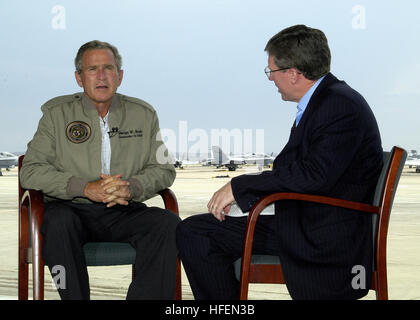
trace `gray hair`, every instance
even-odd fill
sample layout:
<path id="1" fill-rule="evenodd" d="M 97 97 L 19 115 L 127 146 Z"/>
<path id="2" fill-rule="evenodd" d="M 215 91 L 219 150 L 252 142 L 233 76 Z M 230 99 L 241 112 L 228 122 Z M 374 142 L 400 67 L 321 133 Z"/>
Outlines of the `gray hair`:
<path id="1" fill-rule="evenodd" d="M 84 53 L 89 50 L 96 49 L 109 49 L 113 53 L 118 71 L 120 71 L 122 66 L 122 58 L 118 51 L 118 49 L 114 46 L 106 42 L 101 41 L 97 40 L 93 40 L 93 41 L 88 42 L 81 46 L 78 51 L 74 63 L 75 61 L 75 65 L 76 71 L 80 74 L 82 71 L 82 58 Z"/>
<path id="2" fill-rule="evenodd" d="M 271 38 L 268 42 L 265 49 L 268 53 L 274 57 L 275 64 L 280 68 L 295 68 L 301 72 L 307 79 L 314 80 L 318 79 L 330 71 L 331 55 L 327 39 L 324 33 L 318 29 L 310 28 L 304 25 L 296 25 L 283 30 Z"/>

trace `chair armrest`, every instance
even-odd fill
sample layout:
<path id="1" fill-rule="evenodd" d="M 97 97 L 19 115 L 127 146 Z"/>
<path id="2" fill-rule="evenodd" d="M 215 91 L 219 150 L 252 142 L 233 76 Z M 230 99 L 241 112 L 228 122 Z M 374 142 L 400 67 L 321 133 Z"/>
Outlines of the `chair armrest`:
<path id="1" fill-rule="evenodd" d="M 280 193 L 275 193 L 265 196 L 258 200 L 256 204 L 252 207 L 248 216 L 246 228 L 242 258 L 241 273 L 241 285 L 244 295 L 241 299 L 247 294 L 247 280 L 242 281 L 242 276 L 245 279 L 249 279 L 249 269 L 251 261 L 253 241 L 254 232 L 257 220 L 264 208 L 274 202 L 282 200 L 294 200 L 319 203 L 339 207 L 356 210 L 367 213 L 379 214 L 380 210 L 380 207 L 369 205 L 364 203 L 356 202 L 329 197 L 314 195 L 296 193 L 292 193 L 278 192 Z"/>
<path id="2" fill-rule="evenodd" d="M 21 205 L 29 205 L 33 208 L 40 207 L 40 208 L 44 206 L 43 195 L 44 194 L 40 191 L 31 189 L 25 190 L 24 188 L 24 192 L 23 195 L 21 199 Z"/>
<path id="3" fill-rule="evenodd" d="M 178 203 L 176 197 L 174 193 L 171 189 L 166 188 L 158 192 L 158 193 L 162 198 L 166 209 L 171 211 L 173 212 L 177 215 L 179 215 Z"/>
<path id="4" fill-rule="evenodd" d="M 21 206 L 27 206 L 29 214 L 28 219 L 29 219 L 30 227 L 31 232 L 30 233 L 32 237 L 31 241 L 32 247 L 36 243 L 38 244 L 41 236 L 40 232 L 40 228 L 42 224 L 43 220 L 44 210 L 44 204 L 43 193 L 40 191 L 30 189 L 25 191 L 22 197 Z"/>
<path id="5" fill-rule="evenodd" d="M 26 190 L 23 194 L 20 205 L 28 207 L 30 214 L 29 218 L 31 222 L 32 228 L 32 232 L 40 229 L 44 215 L 44 197 L 42 191 L 32 190 Z"/>
<path id="6" fill-rule="evenodd" d="M 32 275 L 34 283 L 33 294 L 33 300 L 43 300 L 44 296 L 44 289 L 43 285 L 44 281 L 44 263 L 41 256 L 43 240 L 40 230 L 43 221 L 44 209 L 44 201 L 42 192 L 34 190 L 27 190 L 21 189 L 22 193 L 22 197 L 19 204 L 20 208 L 19 235 L 19 265 L 24 264 L 23 261 L 27 261 L 24 263 L 32 263 Z"/>
<path id="7" fill-rule="evenodd" d="M 44 208 L 44 204 L 43 193 L 40 191 L 34 190 L 26 190 L 23 194 L 20 205 L 28 207 L 30 214 L 29 218 L 31 222 L 31 227 L 32 233 L 38 234 L 43 220 Z M 179 213 L 177 200 L 175 195 L 172 190 L 168 189 L 164 189 L 158 192 L 162 198 L 166 209 L 170 210 L 177 214 Z"/>
<path id="8" fill-rule="evenodd" d="M 246 241 L 249 241 L 248 236 L 250 236 L 252 241 L 255 225 L 258 217 L 265 207 L 269 205 L 274 202 L 282 200 L 295 200 L 318 203 L 355 210 L 367 213 L 379 214 L 380 210 L 380 207 L 375 206 L 363 203 L 351 201 L 330 197 L 315 195 L 304 194 L 296 193 L 290 193 L 281 192 L 277 193 L 274 193 L 263 197 L 257 201 L 257 202 L 251 209 L 248 217 L 246 231 Z"/>
<path id="9" fill-rule="evenodd" d="M 35 265 L 34 268 L 40 268 L 39 263 L 41 260 L 38 256 L 42 249 L 42 242 L 41 227 L 44 216 L 44 197 L 41 191 L 33 190 L 24 190 L 20 203 L 19 230 L 19 249 L 25 260 L 31 262 Z M 29 248 L 33 248 L 28 253 Z"/>
<path id="10" fill-rule="evenodd" d="M 360 211 L 368 213 L 374 213 L 379 214 L 379 207 L 363 203 L 351 201 L 330 197 L 315 195 L 295 193 L 290 193 L 281 192 L 277 193 L 274 193 L 261 198 L 253 207 L 250 212 L 250 215 L 254 214 L 258 216 L 261 211 L 267 206 L 274 202 L 282 200 L 294 200 L 319 203 L 339 207 Z"/>

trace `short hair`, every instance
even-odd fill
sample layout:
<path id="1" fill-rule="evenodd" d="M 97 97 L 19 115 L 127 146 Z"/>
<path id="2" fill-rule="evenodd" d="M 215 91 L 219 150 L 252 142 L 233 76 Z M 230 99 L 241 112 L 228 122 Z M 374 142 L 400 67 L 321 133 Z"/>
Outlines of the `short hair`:
<path id="1" fill-rule="evenodd" d="M 265 50 L 268 54 L 273 56 L 275 64 L 280 68 L 295 68 L 301 72 L 308 79 L 313 80 L 317 80 L 330 71 L 331 55 L 326 36 L 322 31 L 302 25 L 296 25 L 287 28 L 281 31 L 271 38 L 266 45 Z"/>
<path id="2" fill-rule="evenodd" d="M 82 45 L 79 49 L 76 56 L 74 61 L 76 70 L 79 74 L 82 72 L 82 58 L 84 53 L 89 50 L 96 49 L 109 49 L 113 53 L 118 71 L 120 71 L 122 66 L 122 58 L 118 51 L 118 49 L 114 46 L 106 42 L 101 41 L 97 40 L 93 40 Z"/>

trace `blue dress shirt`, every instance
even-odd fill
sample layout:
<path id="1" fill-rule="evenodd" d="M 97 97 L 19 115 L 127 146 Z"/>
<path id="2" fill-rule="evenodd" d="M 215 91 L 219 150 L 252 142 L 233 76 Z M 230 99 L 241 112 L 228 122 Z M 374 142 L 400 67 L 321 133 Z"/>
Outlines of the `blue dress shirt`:
<path id="1" fill-rule="evenodd" d="M 315 83 L 305 94 L 301 99 L 298 104 L 297 106 L 296 123 L 296 128 L 309 102 L 312 95 L 323 79 L 324 79 L 325 75 L 323 76 L 315 82 Z"/>

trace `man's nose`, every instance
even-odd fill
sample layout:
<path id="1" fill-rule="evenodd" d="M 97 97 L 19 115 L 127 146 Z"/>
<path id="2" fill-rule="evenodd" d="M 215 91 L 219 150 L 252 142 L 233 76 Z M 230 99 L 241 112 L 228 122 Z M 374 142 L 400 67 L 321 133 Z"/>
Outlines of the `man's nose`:
<path id="1" fill-rule="evenodd" d="M 98 68 L 97 71 L 97 78 L 100 79 L 104 79 L 105 77 L 105 70 L 101 68 Z"/>

